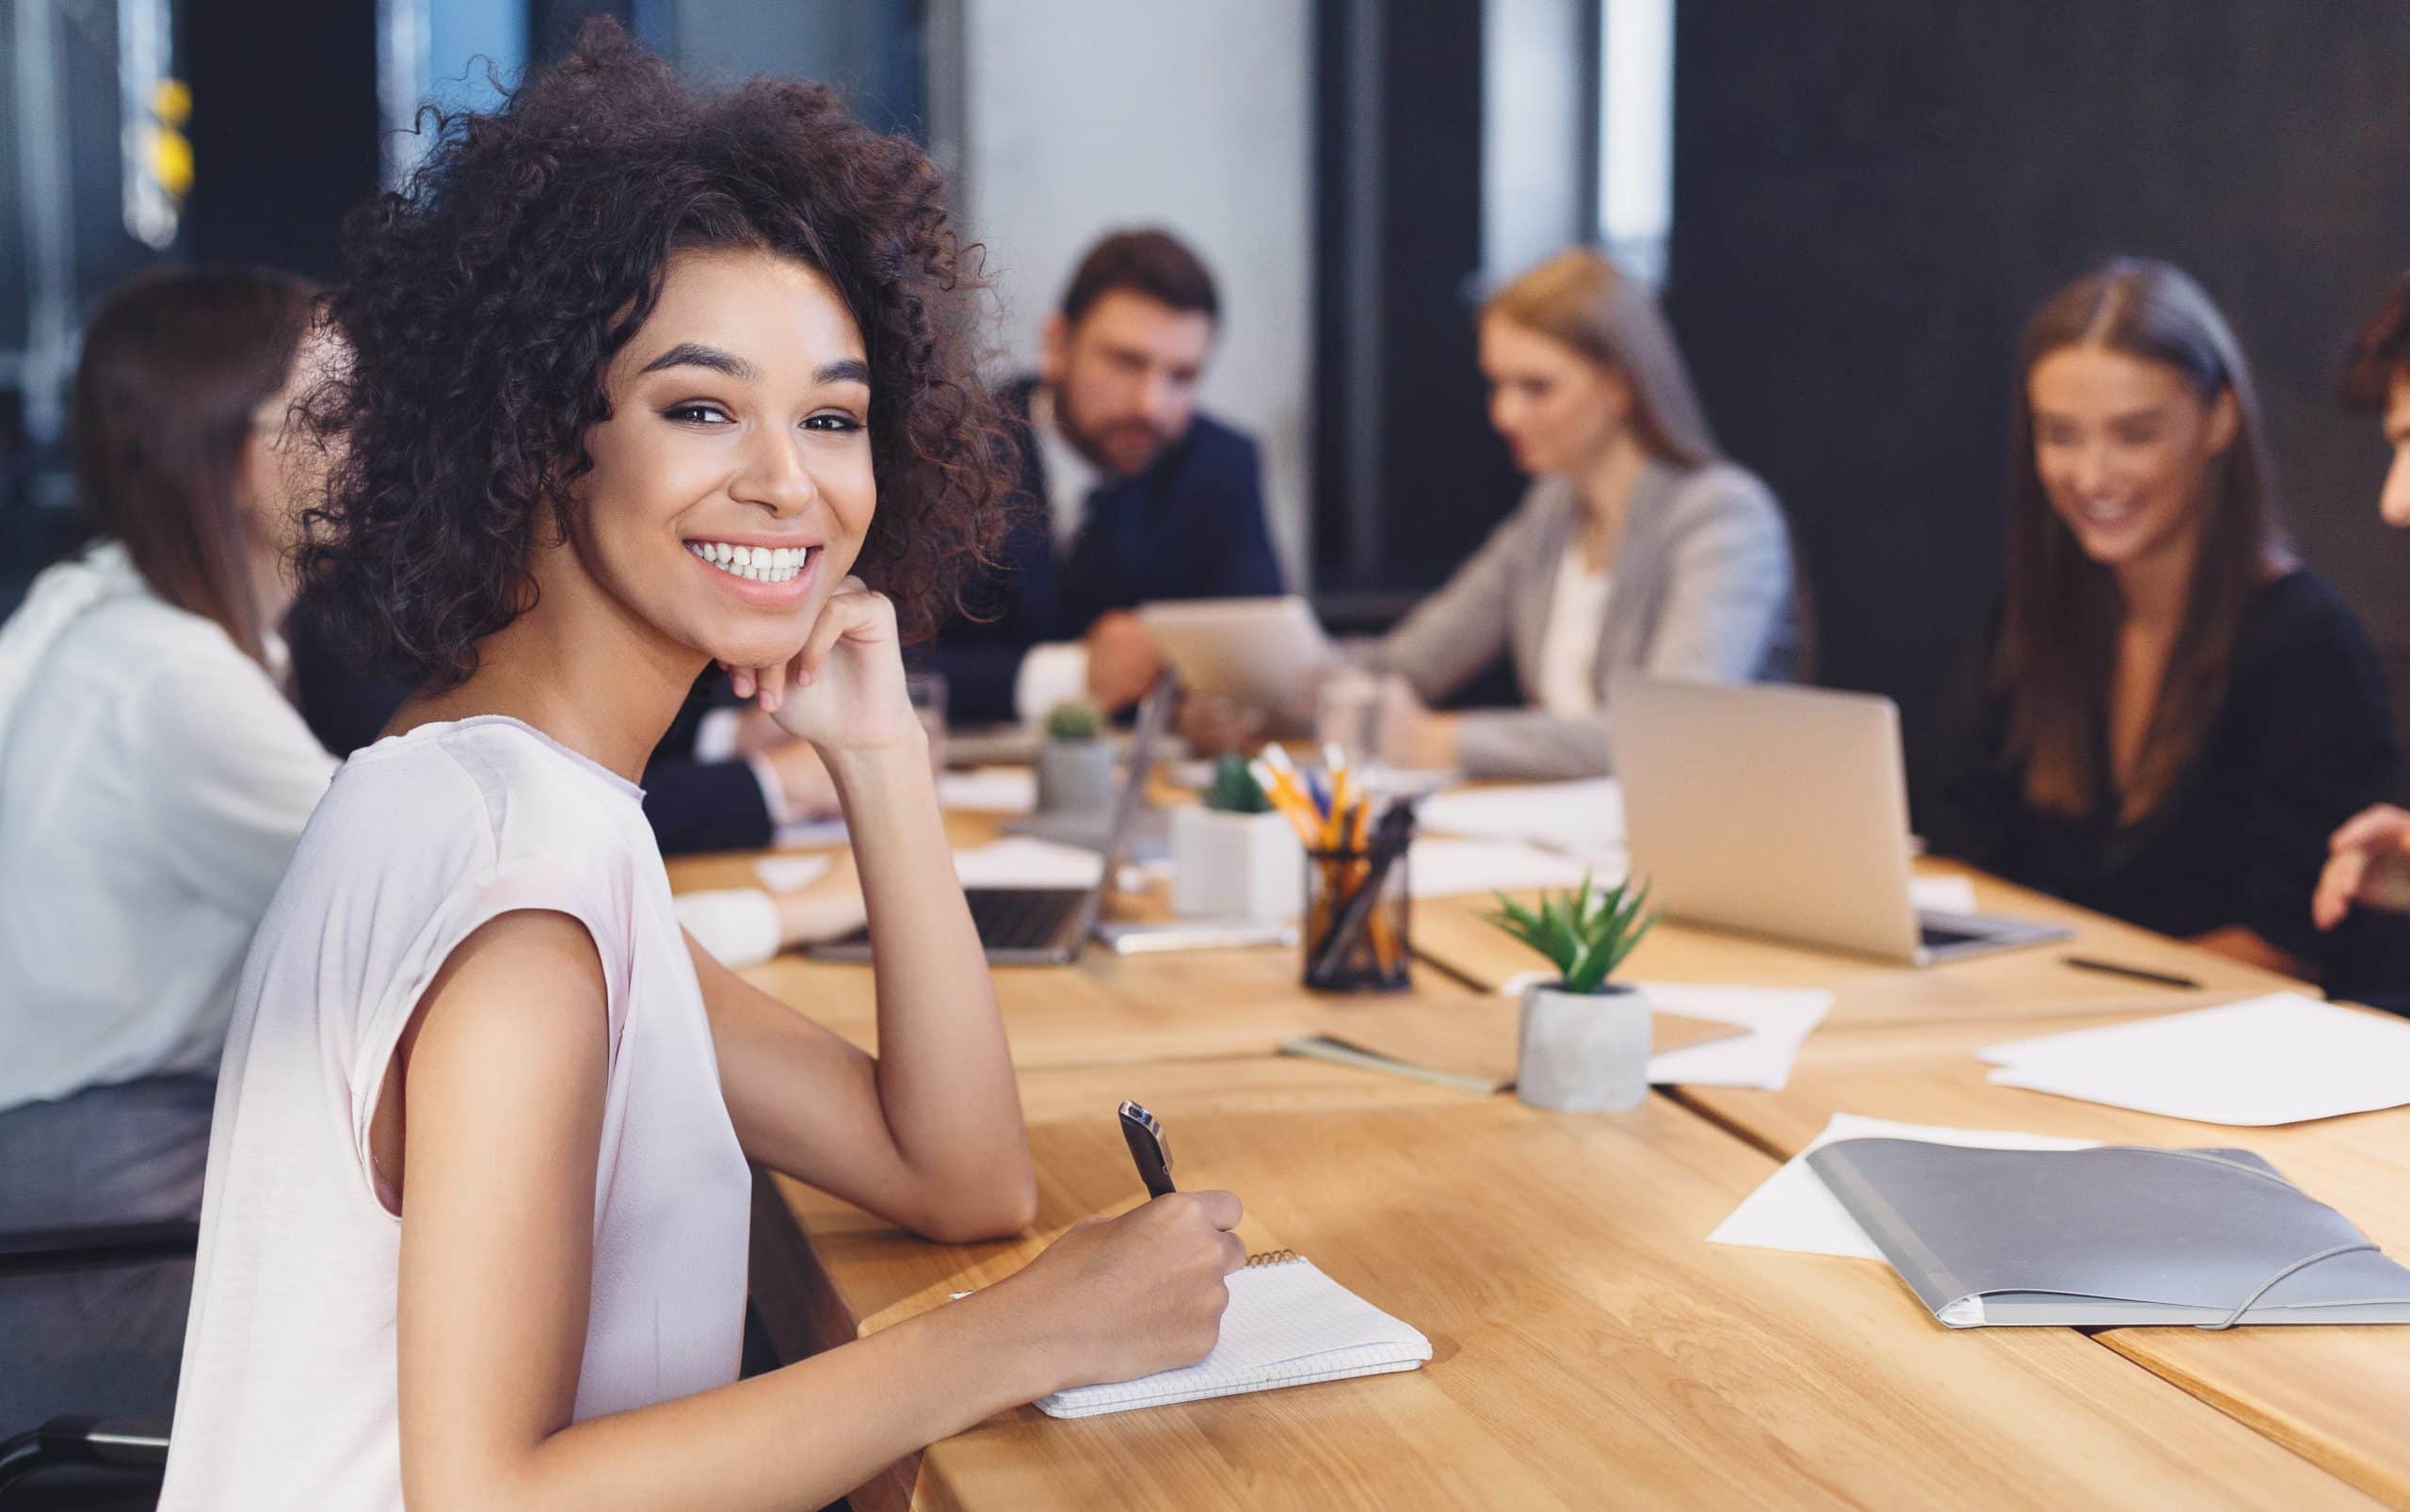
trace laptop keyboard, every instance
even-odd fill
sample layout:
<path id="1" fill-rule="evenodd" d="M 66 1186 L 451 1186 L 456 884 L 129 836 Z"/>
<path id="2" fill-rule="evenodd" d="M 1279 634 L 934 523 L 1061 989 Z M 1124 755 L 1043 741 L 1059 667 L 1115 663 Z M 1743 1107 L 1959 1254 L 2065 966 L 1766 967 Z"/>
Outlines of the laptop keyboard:
<path id="1" fill-rule="evenodd" d="M 972 889 L 965 894 L 981 944 L 989 948 L 1032 948 L 1062 943 L 1091 893 L 1085 889 Z"/>
<path id="2" fill-rule="evenodd" d="M 1920 925 L 1920 941 L 1927 948 L 1940 947 L 1990 938 L 1984 934 L 1972 931 L 1945 928 L 1926 923 Z"/>

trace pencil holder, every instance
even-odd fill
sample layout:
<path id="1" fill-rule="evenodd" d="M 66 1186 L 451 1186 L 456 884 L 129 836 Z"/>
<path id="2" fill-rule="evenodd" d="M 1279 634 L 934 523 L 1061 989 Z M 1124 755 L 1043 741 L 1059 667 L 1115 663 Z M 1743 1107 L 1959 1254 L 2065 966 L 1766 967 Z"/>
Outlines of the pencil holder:
<path id="1" fill-rule="evenodd" d="M 1363 848 L 1317 849 L 1306 852 L 1304 908 L 1300 931 L 1304 944 L 1303 985 L 1310 989 L 1338 992 L 1402 991 L 1410 986 L 1410 895 L 1407 854 L 1402 849 L 1382 867 L 1374 853 Z"/>

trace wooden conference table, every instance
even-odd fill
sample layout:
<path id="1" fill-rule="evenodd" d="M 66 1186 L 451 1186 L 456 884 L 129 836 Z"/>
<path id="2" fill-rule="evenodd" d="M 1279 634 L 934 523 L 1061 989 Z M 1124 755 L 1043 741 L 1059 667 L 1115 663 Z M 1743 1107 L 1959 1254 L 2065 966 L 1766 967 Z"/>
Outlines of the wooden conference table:
<path id="1" fill-rule="evenodd" d="M 1432 1339 L 1436 1358 L 1424 1371 L 1065 1423 L 1022 1407 L 901 1462 L 853 1497 L 858 1507 L 1795 1505 L 2410 1505 L 2410 1329 L 1943 1329 L 1884 1264 L 1707 1244 L 1704 1235 L 1836 1112 L 2155 1143 L 2254 1148 L 2396 1253 L 2410 1251 L 2410 1109 L 2271 1131 L 2211 1128 L 1989 1086 L 1972 1050 L 2002 1039 L 2229 999 L 2294 984 L 1981 878 L 1984 908 L 2074 923 L 2084 952 L 2200 979 L 2197 992 L 2077 971 L 2045 948 L 1915 971 L 1664 924 L 1633 958 L 1639 978 L 1831 989 L 1836 1006 L 1808 1041 L 1786 1091 L 1667 1088 L 1628 1115 L 1566 1116 L 1274 1053 L 1281 1039 L 1380 1007 L 1304 993 L 1289 949 L 1122 957 L 1093 950 L 1078 967 L 996 973 L 1040 1179 L 1040 1218 L 1024 1241 L 955 1247 L 919 1242 L 827 1196 L 766 1174 L 757 1189 L 753 1290 L 775 1343 L 789 1359 L 869 1332 L 1011 1273 L 1078 1217 L 1124 1210 L 1143 1197 L 1111 1114 L 1120 1098 L 1142 1100 L 1172 1127 L 1183 1185 L 1230 1187 L 1246 1200 L 1249 1248 L 1290 1247 Z M 1417 903 L 1418 996 L 1503 1013 L 1491 989 L 1534 962 L 1461 899 Z M 868 970 L 787 957 L 747 975 L 859 1044 L 876 1040 Z M 747 881 L 749 856 L 673 862 L 681 890 Z M 953 815 L 958 844 L 990 837 L 992 821 Z"/>

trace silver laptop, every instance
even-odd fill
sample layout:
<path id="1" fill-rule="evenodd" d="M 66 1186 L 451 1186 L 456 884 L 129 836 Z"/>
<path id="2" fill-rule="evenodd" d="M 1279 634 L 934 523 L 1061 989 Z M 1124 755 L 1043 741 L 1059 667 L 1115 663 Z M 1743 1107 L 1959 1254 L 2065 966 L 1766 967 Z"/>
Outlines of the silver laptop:
<path id="1" fill-rule="evenodd" d="M 1611 690 L 1610 744 L 1622 789 L 1633 875 L 1647 877 L 1667 916 L 1921 965 L 2066 938 L 2065 926 L 1986 916 L 1918 911 L 1909 898 L 1912 871 L 1905 780 L 1896 705 L 1882 697 L 1801 688 L 1682 684 L 1629 673 L 1616 675 Z"/>
<path id="2" fill-rule="evenodd" d="M 1145 698 L 1120 763 L 1113 806 L 1103 831 L 1101 872 L 1095 885 L 1085 888 L 970 888 L 964 893 L 988 960 L 999 964 L 1052 965 L 1075 962 L 1091 939 L 1126 854 L 1126 841 L 1143 806 L 1143 796 L 1155 748 L 1168 721 L 1174 695 L 1167 678 Z M 872 958 L 868 928 L 847 937 L 808 948 L 808 954 L 823 959 L 866 961 Z"/>

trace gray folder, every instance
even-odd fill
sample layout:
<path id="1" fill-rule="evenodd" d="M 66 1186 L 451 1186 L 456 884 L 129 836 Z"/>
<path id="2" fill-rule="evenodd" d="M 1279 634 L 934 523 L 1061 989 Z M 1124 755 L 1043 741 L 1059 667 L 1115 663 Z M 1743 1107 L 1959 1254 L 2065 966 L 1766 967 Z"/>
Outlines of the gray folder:
<path id="1" fill-rule="evenodd" d="M 2042 1151 L 1967 1148 L 1909 1140 L 1872 1138 L 1838 1141 L 1811 1151 L 1808 1163 L 1939 1320 L 1950 1327 L 2193 1325 L 2410 1322 L 2410 1272 L 2385 1256 L 2346 1217 L 2298 1190 L 2257 1155 L 2239 1150 L 2116 1148 Z"/>

